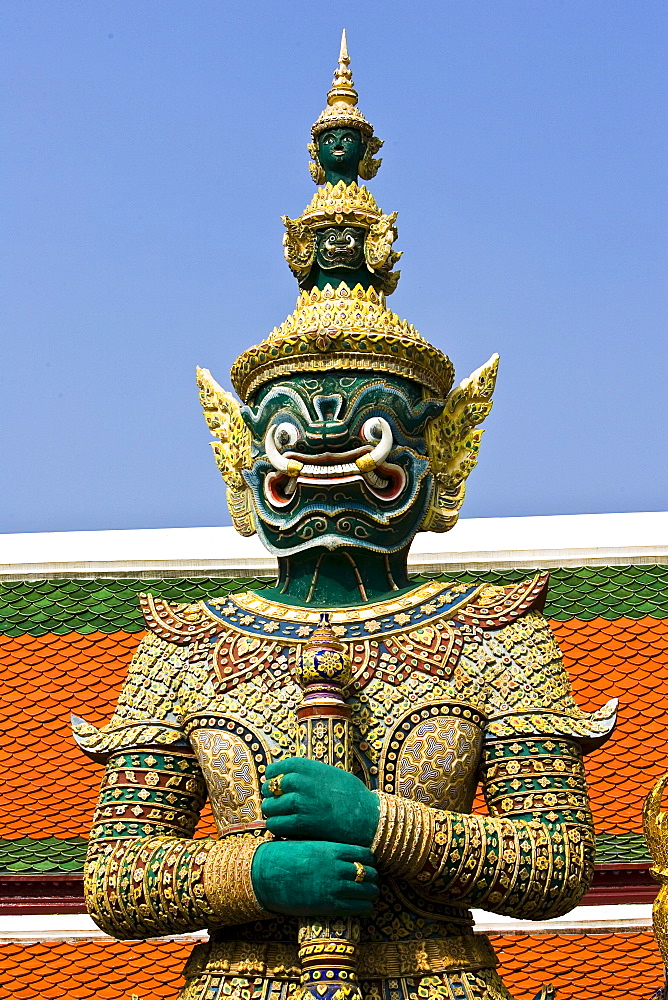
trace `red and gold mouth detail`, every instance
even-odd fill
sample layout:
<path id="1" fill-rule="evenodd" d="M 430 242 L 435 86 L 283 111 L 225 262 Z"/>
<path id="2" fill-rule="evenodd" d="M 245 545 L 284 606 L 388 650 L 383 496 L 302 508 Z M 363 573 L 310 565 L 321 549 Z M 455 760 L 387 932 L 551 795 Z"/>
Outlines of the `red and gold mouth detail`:
<path id="1" fill-rule="evenodd" d="M 265 476 L 264 485 L 265 496 L 272 506 L 281 507 L 288 505 L 294 497 L 298 485 L 313 488 L 327 488 L 361 482 L 374 497 L 386 502 L 394 501 L 400 494 L 406 483 L 406 475 L 400 467 L 387 462 L 364 471 L 364 457 L 369 456 L 372 449 L 367 446 L 344 453 L 323 453 L 319 455 L 306 455 L 295 452 L 283 453 L 289 467 L 284 471 L 271 471 Z"/>

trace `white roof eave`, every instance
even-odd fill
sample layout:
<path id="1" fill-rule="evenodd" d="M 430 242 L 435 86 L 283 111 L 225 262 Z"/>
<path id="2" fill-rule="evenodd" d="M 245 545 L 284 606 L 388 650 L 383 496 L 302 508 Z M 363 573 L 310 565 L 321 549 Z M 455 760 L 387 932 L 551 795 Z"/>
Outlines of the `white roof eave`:
<path id="1" fill-rule="evenodd" d="M 624 513 L 463 519 L 447 534 L 419 533 L 413 543 L 408 562 L 412 573 L 497 569 L 668 563 L 668 512 Z M 165 576 L 273 576 L 276 570 L 276 560 L 265 551 L 257 537 L 243 538 L 231 527 L 196 527 L 12 534 L 0 535 L 0 580 L 112 577 L 158 578 Z"/>

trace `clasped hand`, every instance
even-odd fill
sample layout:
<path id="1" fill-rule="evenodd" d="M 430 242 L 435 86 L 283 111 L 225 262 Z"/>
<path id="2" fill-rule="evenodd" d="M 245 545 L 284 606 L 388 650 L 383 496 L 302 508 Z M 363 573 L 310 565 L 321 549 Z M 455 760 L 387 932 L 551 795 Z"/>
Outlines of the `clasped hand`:
<path id="1" fill-rule="evenodd" d="M 252 871 L 253 886 L 260 902 L 266 909 L 297 915 L 345 916 L 370 914 L 378 890 L 375 863 L 370 848 L 379 819 L 378 798 L 355 776 L 338 768 L 305 758 L 289 758 L 269 765 L 261 791 L 267 827 L 274 836 L 287 839 L 263 844 L 256 851 Z M 276 796 L 269 783 L 280 776 L 280 794 Z M 360 866 L 364 867 L 363 880 L 359 880 Z"/>
<path id="2" fill-rule="evenodd" d="M 365 786 L 361 780 L 349 772 L 323 763 L 305 758 L 289 758 L 268 766 L 261 792 L 263 797 L 262 808 L 267 821 L 267 828 L 277 837 L 337 842 L 370 847 L 379 821 L 379 798 Z M 280 794 L 276 797 L 269 788 L 270 780 L 280 777 Z"/>

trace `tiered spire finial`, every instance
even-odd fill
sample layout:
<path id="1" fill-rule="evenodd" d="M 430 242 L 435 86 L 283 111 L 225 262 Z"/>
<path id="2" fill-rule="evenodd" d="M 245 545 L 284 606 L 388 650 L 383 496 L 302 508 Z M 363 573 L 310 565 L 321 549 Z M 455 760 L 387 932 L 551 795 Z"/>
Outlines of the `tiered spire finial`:
<path id="1" fill-rule="evenodd" d="M 321 162 L 319 149 L 323 133 L 330 130 L 343 129 L 356 129 L 361 139 L 362 151 L 357 167 L 358 176 L 367 181 L 374 177 L 382 161 L 374 157 L 384 143 L 374 135 L 374 130 L 357 106 L 358 102 L 358 94 L 354 85 L 347 44 L 346 30 L 343 29 L 341 40 L 338 64 L 334 74 L 332 84 L 327 96 L 327 105 L 311 128 L 313 141 L 307 146 L 313 162 L 310 165 L 311 176 L 316 184 L 323 184 L 326 179 L 326 173 Z"/>
<path id="2" fill-rule="evenodd" d="M 327 96 L 327 103 L 329 107 L 339 103 L 354 106 L 358 104 L 358 94 L 354 86 L 352 72 L 350 68 L 350 58 L 348 52 L 346 31 L 344 28 L 342 32 L 338 65 L 335 71 L 331 88 Z"/>
<path id="3" fill-rule="evenodd" d="M 347 45 L 346 32 L 343 28 L 338 64 L 334 74 L 332 85 L 327 96 L 327 105 L 312 127 L 312 134 L 314 141 L 324 131 L 331 128 L 350 127 L 358 129 L 367 140 L 373 136 L 373 127 L 358 108 L 358 94 L 354 86 Z"/>

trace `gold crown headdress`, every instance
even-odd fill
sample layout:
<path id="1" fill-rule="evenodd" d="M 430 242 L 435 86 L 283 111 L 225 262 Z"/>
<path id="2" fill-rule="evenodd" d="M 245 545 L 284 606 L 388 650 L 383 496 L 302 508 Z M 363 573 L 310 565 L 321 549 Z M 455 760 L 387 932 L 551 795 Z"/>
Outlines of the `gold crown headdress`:
<path id="1" fill-rule="evenodd" d="M 263 341 L 242 353 L 234 363 L 230 372 L 232 384 L 244 402 L 260 387 L 273 379 L 314 371 L 345 371 L 389 372 L 423 384 L 435 397 L 445 398 L 452 386 L 454 371 L 451 360 L 437 348 L 429 344 L 414 327 L 387 308 L 385 295 L 371 288 L 365 289 L 358 285 L 352 289 L 341 283 L 337 288 L 327 285 L 322 291 L 316 288 L 300 293 L 295 311 Z"/>
<path id="2" fill-rule="evenodd" d="M 482 433 L 479 426 L 491 410 L 499 356 L 495 356 L 453 390 L 454 369 L 451 360 L 440 350 L 427 342 L 414 327 L 387 308 L 384 288 L 350 287 L 343 281 L 336 287 L 312 288 L 301 292 L 294 312 L 262 342 L 245 350 L 231 366 L 231 383 L 245 403 L 267 382 L 313 372 L 366 372 L 372 377 L 384 372 L 402 376 L 423 386 L 423 394 L 446 401 L 441 415 L 428 423 L 425 436 L 434 485 L 421 530 L 446 531 L 455 525 L 464 499 L 466 479 L 476 464 Z M 367 261 L 372 271 L 377 263 L 392 261 L 395 216 L 384 216 L 367 189 L 341 183 L 322 187 L 299 220 L 287 220 L 286 256 L 295 270 L 310 266 L 312 231 L 322 225 L 361 224 L 367 230 L 370 252 L 379 258 Z M 235 526 L 243 535 L 255 533 L 252 497 L 242 472 L 252 466 L 250 431 L 242 420 L 239 403 L 213 380 L 209 372 L 198 368 L 200 396 L 213 441 L 217 463 L 228 488 L 228 502 Z M 328 106 L 314 126 L 314 136 L 330 125 L 336 114 L 340 125 L 353 110 L 365 122 L 368 136 L 373 129 L 354 107 L 358 97 L 353 87 L 344 31 L 339 67 L 328 97 Z"/>
<path id="3" fill-rule="evenodd" d="M 367 181 L 375 176 L 382 161 L 373 158 L 383 145 L 383 141 L 375 137 L 373 127 L 358 108 L 358 94 L 354 86 L 347 46 L 346 32 L 344 28 L 342 34 L 338 66 L 334 74 L 332 85 L 327 96 L 327 104 L 312 127 L 311 132 L 313 140 L 307 147 L 313 161 L 310 165 L 311 176 L 316 184 L 324 183 L 324 172 L 319 162 L 317 140 L 319 135 L 328 129 L 347 127 L 359 129 L 365 141 L 365 153 L 359 165 L 359 175 Z"/>

